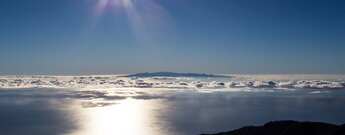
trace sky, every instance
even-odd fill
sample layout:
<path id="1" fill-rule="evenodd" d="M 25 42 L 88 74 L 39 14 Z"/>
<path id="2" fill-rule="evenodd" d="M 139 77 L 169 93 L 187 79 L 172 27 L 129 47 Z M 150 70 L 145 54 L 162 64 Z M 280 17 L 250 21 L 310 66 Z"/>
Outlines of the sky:
<path id="1" fill-rule="evenodd" d="M 345 0 L 339 0 L 200 0 L 0 0 L 0 75 L 25 74 L 47 74 L 51 75 L 88 74 L 114 74 L 163 71 L 181 72 L 243 74 L 290 74 L 294 73 L 317 74 L 345 74 Z"/>

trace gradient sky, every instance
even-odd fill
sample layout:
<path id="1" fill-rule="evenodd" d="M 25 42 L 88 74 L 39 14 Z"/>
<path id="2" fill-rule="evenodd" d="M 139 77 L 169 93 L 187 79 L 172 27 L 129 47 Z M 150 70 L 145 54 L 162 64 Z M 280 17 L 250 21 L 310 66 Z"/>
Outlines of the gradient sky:
<path id="1" fill-rule="evenodd" d="M 106 0 L 0 0 L 0 74 L 4 75 L 13 74 L 90 74 L 127 73 L 150 71 L 198 72 L 217 73 L 322 73 L 345 74 L 345 0 L 186 0 L 109 0 L 106 4 Z"/>

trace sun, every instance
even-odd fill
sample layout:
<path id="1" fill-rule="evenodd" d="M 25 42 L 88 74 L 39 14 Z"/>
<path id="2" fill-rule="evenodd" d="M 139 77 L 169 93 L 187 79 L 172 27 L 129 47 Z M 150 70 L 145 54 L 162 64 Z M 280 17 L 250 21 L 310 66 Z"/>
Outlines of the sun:
<path id="1" fill-rule="evenodd" d="M 131 23 L 129 25 L 131 29 L 136 37 L 141 43 L 145 44 L 145 43 L 149 44 L 153 40 L 152 35 L 162 32 L 160 26 L 166 26 L 170 25 L 169 22 L 173 22 L 167 10 L 158 3 L 157 0 L 98 0 L 98 2 L 95 6 L 94 10 L 95 14 L 95 22 L 97 22 L 105 12 L 118 12 L 118 14 L 125 14 L 127 17 L 126 23 L 127 22 Z M 111 10 L 114 9 L 120 9 L 118 10 Z M 123 20 L 117 20 L 120 21 L 125 21 Z"/>
<path id="2" fill-rule="evenodd" d="M 98 2 L 96 6 L 96 10 L 99 11 L 103 11 L 106 7 L 110 6 L 108 7 L 118 7 L 127 8 L 133 5 L 133 3 L 137 2 L 137 0 L 98 0 Z"/>

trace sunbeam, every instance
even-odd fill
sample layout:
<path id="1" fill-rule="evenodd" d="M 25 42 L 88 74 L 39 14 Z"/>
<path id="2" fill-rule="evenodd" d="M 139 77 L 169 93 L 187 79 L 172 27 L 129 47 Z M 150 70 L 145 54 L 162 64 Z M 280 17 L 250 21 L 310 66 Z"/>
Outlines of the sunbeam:
<path id="1" fill-rule="evenodd" d="M 131 29 L 138 40 L 143 44 L 150 45 L 155 36 L 160 35 L 162 31 L 169 32 L 164 29 L 172 25 L 172 18 L 167 11 L 154 0 L 99 0 L 99 1 L 95 8 L 96 22 L 98 22 L 100 18 L 104 13 L 107 8 L 117 8 L 122 9 L 123 13 L 126 14 L 127 18 L 130 23 Z M 113 11 L 112 9 L 108 11 Z"/>

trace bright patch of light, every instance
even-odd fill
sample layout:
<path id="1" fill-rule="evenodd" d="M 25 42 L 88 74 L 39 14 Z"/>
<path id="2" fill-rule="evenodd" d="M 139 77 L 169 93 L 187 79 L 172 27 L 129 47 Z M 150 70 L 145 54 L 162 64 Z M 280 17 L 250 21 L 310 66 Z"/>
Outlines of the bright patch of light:
<path id="1" fill-rule="evenodd" d="M 84 108 L 82 111 L 86 118 L 88 118 L 87 122 L 82 125 L 83 129 L 73 134 L 94 135 L 98 134 L 101 135 L 138 135 L 142 134 L 155 135 L 161 134 L 161 128 L 153 125 L 155 125 L 157 121 L 154 116 L 155 114 L 150 107 L 159 106 L 153 101 L 144 102 L 142 101 L 132 99 L 128 99 L 119 102 L 118 104 L 111 106 L 100 107 L 88 108 Z"/>
<path id="2" fill-rule="evenodd" d="M 104 14 L 105 10 L 110 9 L 106 11 L 115 11 L 110 8 L 120 9 L 126 14 L 128 19 L 130 23 L 131 28 L 136 37 L 143 42 L 150 42 L 151 38 L 154 34 L 161 33 L 156 31 L 161 31 L 165 27 L 171 22 L 170 16 L 166 10 L 161 6 L 154 1 L 156 0 L 99 0 L 95 8 L 95 22 L 99 21 L 101 15 Z"/>

